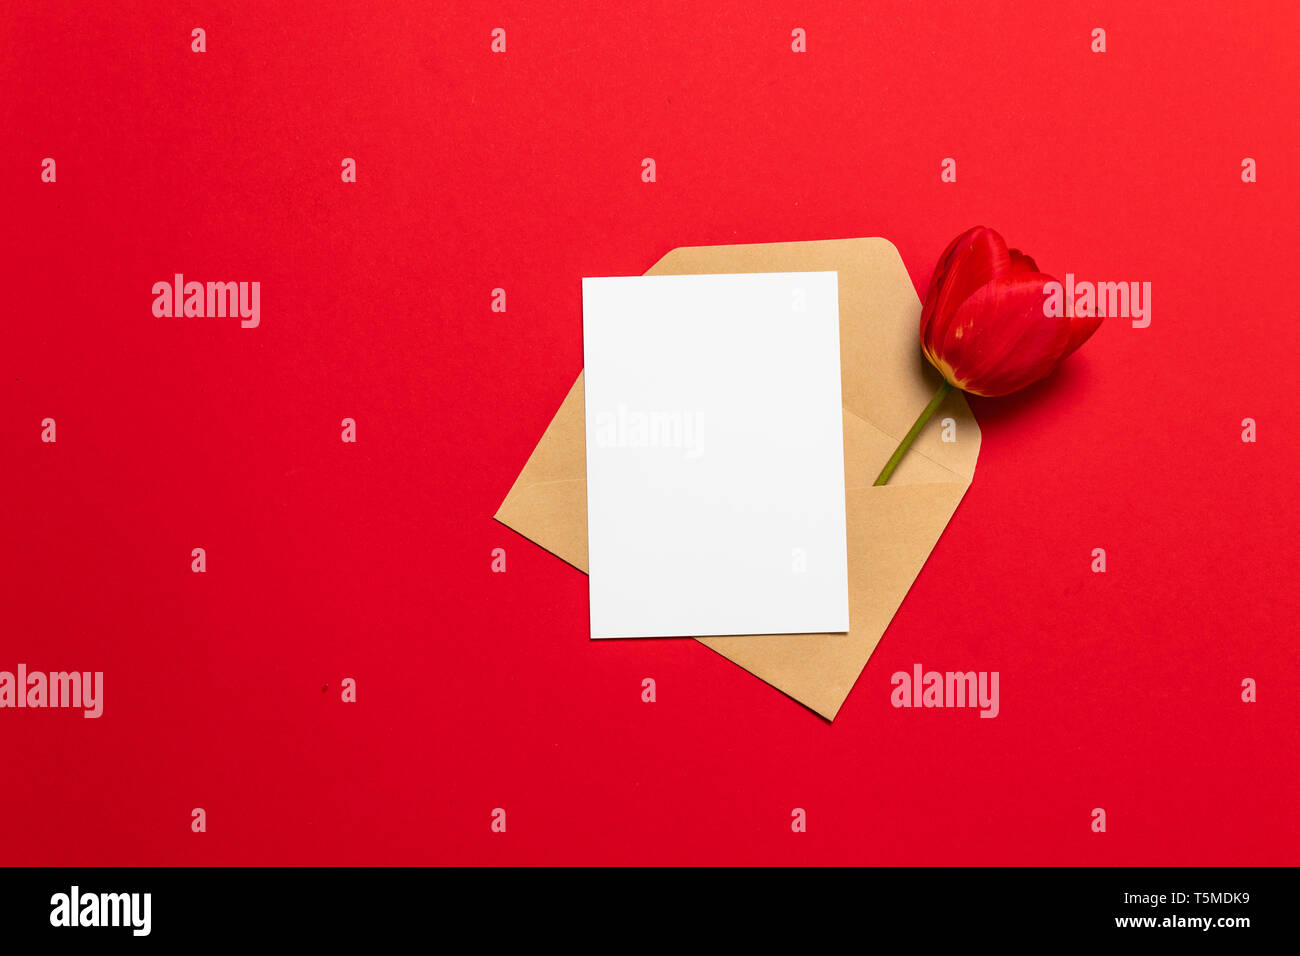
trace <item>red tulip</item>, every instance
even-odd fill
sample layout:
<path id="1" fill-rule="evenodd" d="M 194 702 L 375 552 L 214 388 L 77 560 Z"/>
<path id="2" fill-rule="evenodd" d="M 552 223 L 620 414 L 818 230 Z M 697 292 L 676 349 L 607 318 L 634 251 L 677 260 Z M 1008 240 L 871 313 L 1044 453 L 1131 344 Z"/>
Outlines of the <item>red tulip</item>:
<path id="1" fill-rule="evenodd" d="M 1042 379 L 1097 330 L 1101 315 L 1075 316 L 1067 304 L 1066 315 L 1051 316 L 1045 308 L 1047 284 L 1056 280 L 1039 271 L 1033 259 L 1017 250 L 1009 249 L 1000 234 L 986 227 L 974 227 L 953 240 L 939 260 L 927 291 L 920 322 L 921 350 L 944 378 L 943 384 L 883 470 L 876 484 L 885 484 L 900 459 L 953 386 L 981 396 L 1003 396 Z"/>
<path id="2" fill-rule="evenodd" d="M 1063 359 L 1086 340 L 1100 324 L 1101 316 L 1047 316 L 1045 286 L 1055 279 L 1039 271 L 1032 258 L 1016 250 L 1009 250 L 1000 234 L 985 227 L 975 227 L 955 239 L 940 258 L 927 292 L 920 323 L 921 344 L 925 355 L 951 385 L 982 396 L 1002 396 L 1046 377 Z"/>

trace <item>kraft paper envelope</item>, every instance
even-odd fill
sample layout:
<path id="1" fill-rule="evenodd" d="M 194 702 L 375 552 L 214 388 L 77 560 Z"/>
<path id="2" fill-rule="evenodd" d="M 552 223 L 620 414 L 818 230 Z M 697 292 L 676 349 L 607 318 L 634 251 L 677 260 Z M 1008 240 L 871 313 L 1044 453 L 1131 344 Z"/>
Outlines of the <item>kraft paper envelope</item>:
<path id="1" fill-rule="evenodd" d="M 838 271 L 847 512 L 850 629 L 849 633 L 707 637 L 696 639 L 829 720 L 834 718 L 972 481 L 980 445 L 980 432 L 961 392 L 953 390 L 917 440 L 885 487 L 872 486 L 877 474 L 937 389 L 940 379 L 920 353 L 918 333 L 920 302 L 896 248 L 882 238 L 678 248 L 663 257 L 646 274 L 685 274 Z M 498 520 L 585 572 L 587 565 L 584 390 L 581 373 L 495 515 Z M 953 419 L 948 430 L 954 441 L 943 442 L 944 419 Z"/>

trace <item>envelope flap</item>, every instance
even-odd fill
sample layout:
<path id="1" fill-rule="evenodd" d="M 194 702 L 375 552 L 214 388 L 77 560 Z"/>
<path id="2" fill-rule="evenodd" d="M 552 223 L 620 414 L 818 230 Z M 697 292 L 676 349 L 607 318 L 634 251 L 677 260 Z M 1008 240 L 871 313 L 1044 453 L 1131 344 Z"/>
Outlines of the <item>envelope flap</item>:
<path id="1" fill-rule="evenodd" d="M 587 571 L 588 553 L 585 466 L 585 421 L 583 376 L 581 372 L 495 515 L 496 519 L 583 571 Z"/>
<path id="2" fill-rule="evenodd" d="M 921 354 L 918 337 L 921 304 L 895 246 L 884 238 L 854 238 L 850 239 L 676 248 L 659 260 L 646 274 L 686 274 L 827 271 L 838 271 L 841 336 L 842 390 L 844 407 L 898 443 L 930 400 L 942 380 Z M 954 391 L 909 452 L 909 457 L 922 455 L 967 482 L 972 481 L 980 444 L 980 431 L 961 393 Z M 926 481 L 914 467 L 905 474 L 900 467 L 891 483 Z M 953 419 L 954 441 L 942 441 L 944 417 Z M 888 458 L 888 452 L 874 467 L 878 470 Z"/>

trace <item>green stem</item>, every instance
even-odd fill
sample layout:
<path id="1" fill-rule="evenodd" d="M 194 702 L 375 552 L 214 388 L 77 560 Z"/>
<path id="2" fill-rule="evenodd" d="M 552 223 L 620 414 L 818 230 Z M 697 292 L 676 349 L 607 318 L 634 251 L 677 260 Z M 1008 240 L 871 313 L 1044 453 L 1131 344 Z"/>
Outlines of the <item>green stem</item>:
<path id="1" fill-rule="evenodd" d="M 952 386 L 945 378 L 929 403 L 919 416 L 887 462 L 874 483 L 875 486 L 881 486 L 887 483 L 905 454 L 951 390 Z"/>

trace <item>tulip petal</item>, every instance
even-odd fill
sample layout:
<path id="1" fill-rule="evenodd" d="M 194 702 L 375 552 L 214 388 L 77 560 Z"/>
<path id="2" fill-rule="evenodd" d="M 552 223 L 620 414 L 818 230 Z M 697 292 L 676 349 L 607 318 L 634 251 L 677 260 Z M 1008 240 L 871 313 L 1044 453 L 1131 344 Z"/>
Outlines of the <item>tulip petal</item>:
<path id="1" fill-rule="evenodd" d="M 936 265 L 925 299 L 921 319 L 921 336 L 923 340 L 934 336 L 929 327 L 936 316 L 951 316 L 964 301 L 976 290 L 1007 271 L 1010 262 L 1005 242 L 996 231 L 982 226 L 977 226 L 960 235 L 951 242 Z"/>
<path id="2" fill-rule="evenodd" d="M 1069 316 L 1069 335 L 1067 345 L 1061 357 L 1062 360 L 1071 354 L 1089 338 L 1100 326 L 1104 316 L 1097 314 L 1084 316 L 1074 315 Z"/>
<path id="3" fill-rule="evenodd" d="M 1045 314 L 1044 286 L 1053 279 L 1042 273 L 1022 271 L 993 280 L 969 295 L 946 324 L 942 339 L 931 339 L 926 355 L 941 369 L 949 367 L 954 384 L 977 395 L 997 396 L 1018 390 L 1050 374 L 1062 356 L 1070 338 L 1070 320 Z"/>
<path id="4" fill-rule="evenodd" d="M 1035 273 L 1039 272 L 1038 268 L 1033 258 L 1017 249 L 1010 249 L 1008 254 L 1009 256 L 1009 273 L 1026 272 Z"/>

